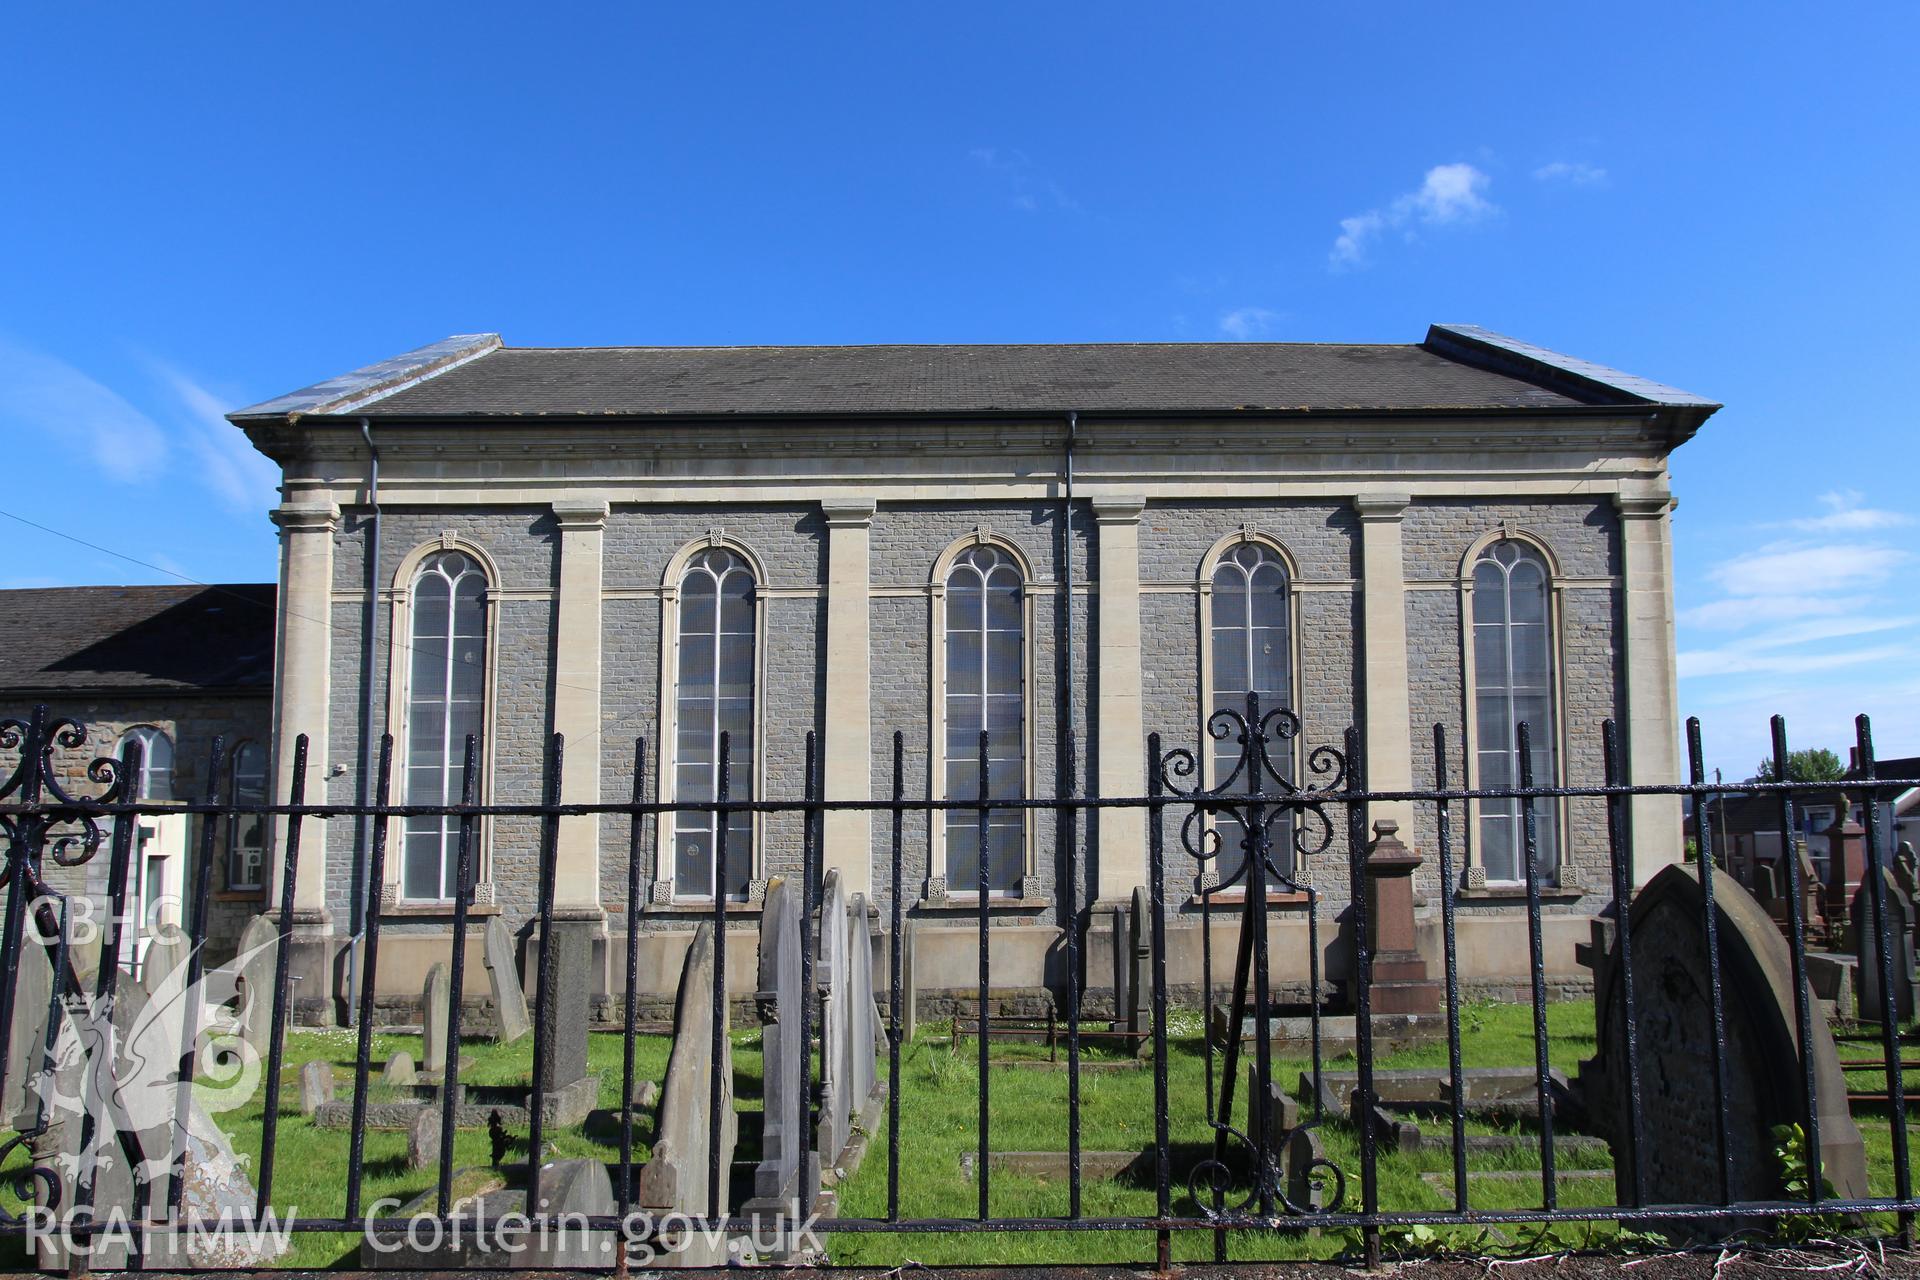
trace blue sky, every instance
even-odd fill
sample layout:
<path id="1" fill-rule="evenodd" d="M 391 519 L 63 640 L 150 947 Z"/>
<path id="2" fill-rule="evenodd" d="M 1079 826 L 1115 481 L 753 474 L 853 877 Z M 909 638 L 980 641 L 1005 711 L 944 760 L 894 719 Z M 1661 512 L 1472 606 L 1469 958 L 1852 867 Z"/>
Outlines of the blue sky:
<path id="1" fill-rule="evenodd" d="M 11 474 L 0 509 L 155 566 L 150 569 L 0 517 L 0 586 L 273 576 L 272 473 L 219 418 L 222 411 L 459 331 L 498 330 L 516 344 L 1234 339 L 1416 341 L 1431 321 L 1469 321 L 1678 385 L 1729 405 L 1674 461 L 1683 707 L 1706 720 L 1711 761 L 1742 777 L 1764 750 L 1766 712 L 1787 713 L 1797 741 L 1844 748 L 1854 711 L 1875 713 L 1883 754 L 1920 751 L 1913 580 L 1920 499 L 1913 434 L 1916 160 L 1915 6 L 1642 5 L 962 6 L 386 6 L 373 21 L 318 6 L 41 6 L 12 10 L 0 31 L 0 434 Z"/>

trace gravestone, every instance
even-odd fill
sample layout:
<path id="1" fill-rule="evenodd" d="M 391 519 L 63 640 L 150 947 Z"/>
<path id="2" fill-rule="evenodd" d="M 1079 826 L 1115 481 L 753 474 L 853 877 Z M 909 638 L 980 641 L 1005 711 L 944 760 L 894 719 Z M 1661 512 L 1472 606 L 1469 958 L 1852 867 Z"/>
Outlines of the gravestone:
<path id="1" fill-rule="evenodd" d="M 1413 876 L 1423 860 L 1398 838 L 1398 821 L 1384 818 L 1372 824 L 1375 838 L 1370 845 L 1364 868 L 1369 899 L 1368 918 L 1369 943 L 1373 951 L 1371 975 L 1371 1009 L 1376 1014 L 1433 1014 L 1439 1011 L 1445 998 L 1441 983 L 1430 978 L 1426 961 L 1419 951 Z"/>
<path id="2" fill-rule="evenodd" d="M 673 1212 L 698 1219 L 708 1217 L 712 1206 L 709 1183 L 712 1135 L 710 1130 L 712 1081 L 717 1071 L 721 1084 L 719 1215 L 728 1212 L 728 1182 L 737 1135 L 737 1116 L 733 1105 L 731 1049 L 724 1024 L 720 1030 L 720 1061 L 714 1062 L 713 1000 L 715 976 L 715 943 L 712 922 L 702 922 L 696 931 L 685 960 L 676 998 L 673 1043 L 656 1123 L 652 1157 L 638 1174 L 637 1205 L 657 1218 Z M 708 1266 L 726 1261 L 725 1243 L 696 1239 L 684 1250 L 671 1256 L 666 1266 Z"/>
<path id="3" fill-rule="evenodd" d="M 1913 1017 L 1916 1007 L 1916 971 L 1914 947 L 1914 904 L 1890 869 L 1880 869 L 1885 916 L 1892 945 L 1894 1010 L 1897 1021 L 1903 1023 Z M 1860 998 L 1858 1012 L 1864 1020 L 1880 1021 L 1883 1014 L 1882 977 L 1879 937 L 1874 927 L 1870 888 L 1864 883 L 1855 895 L 1850 911 L 1851 934 L 1855 938 Z"/>
<path id="4" fill-rule="evenodd" d="M 1131 929 L 1126 905 L 1115 905 L 1109 916 L 1110 936 L 1113 970 L 1113 1030 L 1130 1029 L 1132 1018 L 1128 974 L 1131 963 Z"/>
<path id="5" fill-rule="evenodd" d="M 394 1086 L 412 1085 L 416 1078 L 416 1066 L 411 1054 L 404 1050 L 398 1050 L 391 1056 L 383 1069 L 382 1078 L 386 1084 Z"/>
<path id="6" fill-rule="evenodd" d="M 270 1048 L 275 970 L 280 932 L 278 924 L 265 913 L 251 918 L 242 933 L 235 961 L 239 983 L 239 1019 L 242 1038 L 253 1051 L 264 1059 Z"/>
<path id="7" fill-rule="evenodd" d="M 591 1106 L 598 1089 L 587 1079 L 587 1045 L 593 977 L 594 923 L 584 919 L 555 920 L 540 945 L 552 950 L 551 964 L 543 957 L 539 969 L 552 977 L 553 991 L 541 993 L 539 1034 L 545 1046 L 544 1079 L 539 1082 L 550 1096 L 573 1098 L 585 1093 L 587 1106 Z"/>
<path id="8" fill-rule="evenodd" d="M 822 1082 L 815 1145 L 824 1169 L 834 1167 L 850 1137 L 852 1100 L 849 1078 L 851 1071 L 849 997 L 850 982 L 848 916 L 843 884 L 837 870 L 828 870 L 823 884 L 815 978 L 820 989 Z"/>
<path id="9" fill-rule="evenodd" d="M 850 1096 L 849 1101 L 852 1114 L 857 1117 L 864 1111 L 876 1088 L 876 1059 L 881 1033 L 874 997 L 873 968 L 873 943 L 866 897 L 855 893 L 849 903 L 849 976 L 848 1039 Z"/>
<path id="10" fill-rule="evenodd" d="M 408 1129 L 407 1168 L 417 1171 L 438 1167 L 442 1133 L 441 1113 L 439 1107 L 430 1105 L 418 1108 Z"/>
<path id="11" fill-rule="evenodd" d="M 804 995 L 801 984 L 802 938 L 799 887 L 793 880 L 778 878 L 769 882 L 760 923 L 757 1002 L 762 1026 L 763 1064 L 763 1101 L 762 1158 L 755 1171 L 754 1197 L 788 1209 L 799 1191 L 801 1132 L 806 1117 L 805 1088 L 806 1048 L 799 1035 Z"/>
<path id="12" fill-rule="evenodd" d="M 915 960 L 917 923 L 909 918 L 903 922 L 902 936 L 899 941 L 902 949 L 901 963 L 903 988 L 901 1001 L 902 1015 L 901 1040 L 903 1045 L 911 1043 L 918 1026 L 917 1004 L 918 987 Z"/>
<path id="13" fill-rule="evenodd" d="M 0 1065 L 5 1073 L 4 1092 L 0 1096 L 0 1123 L 22 1131 L 32 1128 L 40 1109 L 40 1091 L 35 1084 L 46 1071 L 46 1038 L 54 975 L 48 949 L 23 937 L 16 966 L 15 995 L 6 1063 Z"/>
<path id="14" fill-rule="evenodd" d="M 331 1064 L 317 1060 L 308 1062 L 302 1067 L 299 1079 L 299 1107 L 303 1115 L 312 1116 L 318 1108 L 334 1100 L 334 1079 Z"/>
<path id="15" fill-rule="evenodd" d="M 1920 856 L 1917 856 L 1913 844 L 1909 841 L 1901 841 L 1892 863 L 1892 870 L 1897 880 L 1910 899 L 1920 895 L 1920 885 L 1916 882 L 1920 875 Z"/>
<path id="16" fill-rule="evenodd" d="M 422 1032 L 422 1046 L 421 1071 L 437 1074 L 444 1073 L 447 1066 L 447 1024 L 450 1011 L 450 989 L 448 973 L 445 964 L 437 962 L 430 967 L 425 980 L 421 1002 Z"/>
<path id="17" fill-rule="evenodd" d="M 174 972 L 186 963 L 190 949 L 190 943 L 184 931 L 174 928 L 150 942 L 142 958 L 140 980 L 141 986 L 150 997 L 159 993 L 163 985 Z"/>
<path id="18" fill-rule="evenodd" d="M 488 972 L 496 1018 L 498 1043 L 512 1044 L 529 1033 L 531 1025 L 526 999 L 518 975 L 512 938 L 500 917 L 489 918 L 484 930 L 484 962 Z"/>
<path id="19" fill-rule="evenodd" d="M 1270 1079 L 1267 1093 L 1267 1150 L 1277 1159 L 1288 1134 L 1300 1124 L 1300 1105 L 1278 1079 Z M 1248 1098 L 1252 1098 L 1258 1088 L 1258 1064 L 1250 1061 L 1247 1065 L 1246 1089 Z"/>
<path id="20" fill-rule="evenodd" d="M 1713 1057 L 1701 1044 L 1702 1028 L 1711 1025 L 1703 906 L 1696 866 L 1669 864 L 1639 891 L 1630 911 L 1644 1162 L 1650 1204 L 1693 1204 L 1718 1198 L 1720 1184 Z M 1732 1197 L 1737 1201 L 1769 1200 L 1781 1194 L 1773 1126 L 1805 1123 L 1792 968 L 1786 942 L 1754 898 L 1730 877 L 1715 878 L 1725 1032 Z M 1618 1203 L 1632 1203 L 1627 1074 L 1616 944 L 1586 953 L 1595 970 L 1597 1055 L 1580 1066 L 1579 1081 L 1589 1118 L 1613 1144 Z M 1864 1148 L 1848 1109 L 1846 1084 L 1828 1027 L 1816 1018 L 1807 1052 L 1813 1064 L 1824 1176 L 1841 1198 L 1867 1195 Z"/>
<path id="21" fill-rule="evenodd" d="M 1142 1036 L 1149 1028 L 1151 1013 L 1149 1008 L 1151 987 L 1151 937 L 1150 899 L 1146 886 L 1135 886 L 1129 916 L 1130 924 L 1127 957 L 1127 1031 Z"/>
<path id="22" fill-rule="evenodd" d="M 1296 1128 L 1289 1134 L 1283 1149 L 1283 1164 L 1286 1176 L 1286 1196 L 1297 1211 L 1316 1212 L 1325 1208 L 1325 1194 L 1320 1182 L 1327 1175 L 1316 1167 L 1316 1162 L 1324 1160 L 1326 1151 L 1315 1127 Z"/>

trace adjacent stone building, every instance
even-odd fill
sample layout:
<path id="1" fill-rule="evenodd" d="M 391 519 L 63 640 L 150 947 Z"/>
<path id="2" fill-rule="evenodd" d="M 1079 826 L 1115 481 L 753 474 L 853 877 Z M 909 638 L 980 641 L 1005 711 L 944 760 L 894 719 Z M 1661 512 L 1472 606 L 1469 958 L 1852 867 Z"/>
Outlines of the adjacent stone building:
<path id="1" fill-rule="evenodd" d="M 121 757 L 130 738 L 142 742 L 144 765 L 136 784 L 139 799 L 161 805 L 208 799 L 210 785 L 221 802 L 264 804 L 268 798 L 275 605 L 274 584 L 75 587 L 0 591 L 8 638 L 0 648 L 0 718 L 26 720 L 36 704 L 87 727 L 87 740 L 77 748 L 57 747 L 52 756 L 56 775 L 71 796 L 95 796 L 104 789 L 85 772 L 97 757 Z M 202 840 L 202 817 L 161 812 L 140 819 L 129 869 L 126 963 L 135 965 L 155 927 L 184 920 Z M 231 954 L 247 918 L 263 909 L 269 824 L 257 818 L 216 821 L 208 916 L 209 959 L 217 964 Z M 45 861 L 47 879 L 60 891 L 88 896 L 93 920 L 104 921 L 111 852 L 104 842 L 94 857 L 73 869 Z M 0 751 L 0 777 L 9 776 L 18 763 L 18 750 Z M 207 777 L 216 736 L 224 745 L 218 778 Z"/>
<path id="2" fill-rule="evenodd" d="M 908 797 L 974 796 L 983 728 L 993 797 L 1055 795 L 1072 725 L 1083 793 L 1114 796 L 1145 790 L 1148 733 L 1201 753 L 1207 713 L 1256 693 L 1297 710 L 1305 726 L 1289 768 L 1306 779 L 1307 749 L 1358 728 L 1375 789 L 1433 784 L 1432 725 L 1448 726 L 1455 767 L 1483 786 L 1514 778 L 1513 721 L 1530 721 L 1541 780 L 1599 782 L 1601 721 L 1618 720 L 1636 782 L 1678 778 L 1667 458 L 1717 407 L 1694 396 L 1468 326 L 1434 326 L 1417 345 L 1173 344 L 775 348 L 510 348 L 494 335 L 460 336 L 230 415 L 284 472 L 275 777 L 285 795 L 294 733 L 312 737 L 309 796 L 363 797 L 378 734 L 395 735 L 395 786 L 417 801 L 459 796 L 465 735 L 479 738 L 475 793 L 496 804 L 541 798 L 547 735 L 565 734 L 564 799 L 619 802 L 632 794 L 636 737 L 648 742 L 644 799 L 711 797 L 719 735 L 729 733 L 732 797 L 799 798 L 806 732 L 819 734 L 828 799 L 886 795 L 894 730 L 905 733 Z M 366 832 L 335 820 L 297 874 L 305 1004 L 339 987 L 365 902 L 382 912 L 381 985 L 406 994 L 447 947 L 456 847 L 452 825 L 414 818 L 395 832 L 384 885 L 366 889 Z M 1073 858 L 1085 921 L 1126 900 L 1147 874 L 1143 811 L 1108 810 L 1062 849 L 1052 815 L 996 814 L 988 837 L 996 983 L 1060 988 L 1061 891 Z M 702 814 L 664 819 L 639 842 L 649 993 L 670 993 L 690 928 L 717 889 L 737 899 L 734 976 L 751 983 L 752 916 L 766 879 L 798 870 L 799 820 L 773 813 L 731 824 L 724 880 L 714 867 L 720 834 Z M 923 986 L 971 984 L 980 836 L 971 815 L 912 812 L 905 823 L 904 864 Z M 1514 809 L 1489 803 L 1459 820 L 1462 975 L 1471 989 L 1505 990 L 1527 978 Z M 558 920 L 596 938 L 596 985 L 613 987 L 626 928 L 629 822 L 619 816 L 566 818 L 559 827 Z M 1579 981 L 1571 951 L 1606 892 L 1606 845 L 1599 807 L 1576 800 L 1545 814 L 1549 965 L 1556 980 Z M 537 823 L 501 817 L 482 831 L 473 901 L 521 929 L 534 909 Z M 889 822 L 836 810 L 824 818 L 823 857 L 849 887 L 890 910 Z M 1203 875 L 1170 834 L 1176 985 L 1200 980 L 1190 895 Z M 1649 797 L 1634 811 L 1638 878 L 1681 856 L 1678 802 Z M 1424 913 L 1439 893 L 1429 807 L 1379 805 L 1418 853 Z M 1349 880 L 1339 845 L 1292 868 L 1339 912 Z M 1275 921 L 1275 966 L 1306 972 L 1304 920 Z M 1329 973 L 1345 970 L 1336 930 L 1327 930 Z"/>

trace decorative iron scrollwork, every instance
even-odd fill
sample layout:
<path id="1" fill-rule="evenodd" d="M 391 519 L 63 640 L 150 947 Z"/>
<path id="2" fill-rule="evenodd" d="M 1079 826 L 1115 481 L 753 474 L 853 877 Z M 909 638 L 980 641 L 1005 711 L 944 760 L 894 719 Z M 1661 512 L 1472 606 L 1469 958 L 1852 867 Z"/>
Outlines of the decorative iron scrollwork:
<path id="1" fill-rule="evenodd" d="M 0 858 L 0 887 L 5 893 L 4 934 L 0 934 L 0 971 L 13 976 L 29 941 L 30 924 L 37 939 L 47 937 L 49 929 L 58 940 L 52 955 L 54 974 L 47 1019 L 50 1037 L 61 1016 L 62 976 L 67 970 L 69 914 L 67 897 L 47 883 L 42 873 L 46 856 L 63 868 L 83 865 L 97 853 L 104 839 L 99 813 L 126 798 L 127 780 L 135 771 L 108 757 L 95 758 L 86 765 L 85 777 L 103 790 L 96 796 L 75 796 L 61 782 L 54 761 L 55 750 L 78 750 L 88 744 L 87 726 L 72 719 L 47 719 L 45 707 L 36 707 L 30 720 L 0 719 L 0 750 L 19 751 L 19 761 L 0 787 L 0 801 L 23 805 L 26 811 L 0 815 L 0 838 L 5 838 L 4 858 Z M 31 1164 L 8 1172 L 4 1178 L 24 1202 L 32 1203 L 37 1189 L 42 1207 L 57 1208 L 64 1186 L 60 1172 L 51 1166 Z M 0 1164 L 5 1164 L 15 1147 L 27 1147 L 48 1130 L 50 1119 L 42 1107 L 33 1126 L 0 1144 Z M 11 1051 L 13 991 L 3 1002 L 7 1016 L 0 1023 L 0 1061 Z M 17 1224 L 21 1219 L 0 1208 L 0 1223 Z"/>
<path id="2" fill-rule="evenodd" d="M 1174 797 L 1191 805 L 1181 823 L 1181 843 L 1199 867 L 1199 895 L 1209 908 L 1222 891 L 1244 884 L 1241 937 L 1261 940 L 1240 949 L 1234 981 L 1234 1000 L 1223 1043 L 1216 1043 L 1209 1016 L 1207 1052 L 1224 1052 L 1226 1062 L 1211 1111 L 1216 1151 L 1190 1170 L 1186 1188 L 1204 1218 L 1223 1222 L 1335 1213 L 1344 1201 L 1347 1179 L 1343 1170 L 1322 1155 L 1311 1155 L 1290 1177 L 1281 1151 L 1232 1124 L 1232 1099 L 1243 1024 L 1252 998 L 1257 1048 L 1254 1093 L 1248 1112 L 1263 1117 L 1271 1081 L 1270 1051 L 1264 1042 L 1272 1009 L 1264 966 L 1268 892 L 1274 888 L 1306 898 L 1310 934 L 1312 1017 L 1319 1044 L 1318 892 L 1302 875 L 1306 860 L 1329 849 L 1336 827 L 1325 806 L 1350 784 L 1348 759 L 1341 750 L 1322 744 L 1305 753 L 1306 785 L 1295 782 L 1292 745 L 1302 736 L 1301 718 L 1285 706 L 1262 710 L 1257 693 L 1248 695 L 1244 712 L 1224 707 L 1209 715 L 1204 731 L 1215 743 L 1236 743 L 1240 753 L 1211 787 L 1199 785 L 1204 775 L 1197 752 L 1179 748 L 1161 758 L 1160 781 Z M 1234 1144 L 1249 1153 L 1250 1174 L 1245 1195 L 1228 1204 L 1228 1193 L 1243 1182 L 1225 1153 Z M 1229 875 L 1219 872 L 1228 843 L 1222 827 L 1235 828 L 1242 858 Z M 1284 868 L 1274 858 L 1279 826 L 1292 856 Z M 1307 1185 L 1316 1193 L 1303 1203 L 1290 1197 L 1289 1186 Z M 1318 1115 L 1292 1131 L 1311 1130 L 1321 1122 Z M 1271 1131 L 1264 1123 L 1250 1123 L 1251 1133 Z"/>

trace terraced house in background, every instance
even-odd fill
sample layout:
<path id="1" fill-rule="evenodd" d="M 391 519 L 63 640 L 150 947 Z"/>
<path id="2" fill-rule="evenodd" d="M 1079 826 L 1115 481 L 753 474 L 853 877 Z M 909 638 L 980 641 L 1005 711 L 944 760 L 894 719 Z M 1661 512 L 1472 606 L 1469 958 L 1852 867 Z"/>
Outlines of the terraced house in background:
<path id="1" fill-rule="evenodd" d="M 1634 783 L 1679 779 L 1667 459 L 1718 406 L 1688 394 L 1468 326 L 1437 325 L 1412 345 L 1194 344 L 551 349 L 506 347 L 497 335 L 458 336 L 230 415 L 283 471 L 274 792 L 287 795 L 295 733 L 311 739 L 309 797 L 364 798 L 377 735 L 394 735 L 396 784 L 421 804 L 459 798 L 463 738 L 478 736 L 477 796 L 492 803 L 539 801 L 545 736 L 565 734 L 564 800 L 628 800 L 637 738 L 649 743 L 648 801 L 710 799 L 726 733 L 732 798 L 798 798 L 806 731 L 819 733 L 828 800 L 886 795 L 894 730 L 904 732 L 909 798 L 975 797 L 983 729 L 993 798 L 1144 794 L 1150 731 L 1219 767 L 1205 722 L 1216 708 L 1285 704 L 1304 722 L 1287 767 L 1310 783 L 1310 748 L 1357 728 L 1374 790 L 1434 787 L 1432 725 L 1447 725 L 1475 786 L 1517 780 L 1516 720 L 1530 723 L 1537 780 L 1599 783 L 1602 720 L 1621 723 Z M 380 984 L 405 1001 L 448 944 L 456 872 L 451 819 L 399 823 L 378 895 L 368 893 L 365 825 L 327 822 L 296 872 L 298 996 L 305 1017 L 339 1015 L 366 901 L 382 912 Z M 1089 1001 L 1109 984 L 1102 923 L 1147 877 L 1145 812 L 1110 808 L 1088 819 L 1064 848 L 1053 815 L 995 810 L 987 842 L 994 985 L 1035 994 L 1062 984 L 1061 932 L 1076 914 L 1087 935 Z M 713 816 L 666 814 L 640 843 L 644 973 L 669 996 L 694 922 L 721 893 L 737 902 L 733 985 L 751 989 L 752 918 L 768 879 L 798 869 L 802 831 L 794 814 L 734 815 L 722 881 Z M 1441 886 L 1430 855 L 1416 873 L 1422 934 L 1437 932 L 1437 895 L 1458 895 L 1462 980 L 1470 991 L 1508 992 L 1529 981 L 1515 801 L 1472 811 L 1457 883 Z M 981 877 L 975 816 L 939 810 L 909 814 L 904 831 L 919 990 L 969 987 Z M 630 835 L 626 820 L 584 815 L 560 821 L 556 927 L 588 934 L 598 990 L 614 993 L 625 943 Z M 1548 978 L 1570 988 L 1588 980 L 1572 954 L 1608 893 L 1605 825 L 1598 801 L 1541 807 Z M 534 910 L 537 824 L 501 817 L 481 831 L 472 901 L 519 930 Z M 823 863 L 889 915 L 888 823 L 837 809 L 822 822 Z M 1169 837 L 1177 904 L 1168 955 L 1175 991 L 1201 981 L 1193 894 L 1235 869 L 1232 831 L 1214 862 L 1196 863 Z M 1637 880 L 1683 857 L 1679 800 L 1641 795 L 1631 813 Z M 1274 972 L 1308 973 L 1305 919 L 1277 894 L 1271 934 Z M 1336 911 L 1349 892 L 1344 856 L 1283 867 Z M 1431 808 L 1378 804 L 1416 855 L 1432 847 Z M 1350 951 L 1324 932 L 1324 972 L 1340 982 Z M 1062 902 L 1070 859 L 1079 893 Z"/>

